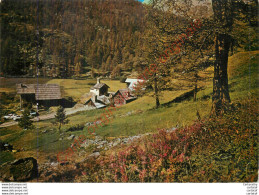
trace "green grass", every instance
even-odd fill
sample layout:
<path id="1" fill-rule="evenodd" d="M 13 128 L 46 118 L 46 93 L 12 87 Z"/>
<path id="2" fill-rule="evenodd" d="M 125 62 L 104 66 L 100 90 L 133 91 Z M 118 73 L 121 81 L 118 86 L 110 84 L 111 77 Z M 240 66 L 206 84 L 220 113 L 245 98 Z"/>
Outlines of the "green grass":
<path id="1" fill-rule="evenodd" d="M 156 132 L 160 129 L 164 128 L 181 127 L 192 124 L 194 120 L 197 120 L 197 110 L 202 118 L 209 116 L 211 108 L 212 80 L 210 79 L 205 83 L 205 88 L 197 93 L 197 101 L 193 102 L 192 98 L 186 100 L 179 103 L 172 103 L 155 110 L 155 99 L 149 95 L 140 98 L 120 108 L 113 112 L 113 119 L 106 125 L 102 127 L 98 126 L 96 130 L 96 134 L 101 136 L 110 137 L 128 136 L 132 135 L 141 134 L 148 132 Z M 69 116 L 70 123 L 61 127 L 64 134 L 65 140 L 60 141 L 56 126 L 52 124 L 53 120 L 41 121 L 34 124 L 37 129 L 24 131 L 15 126 L 4 129 L 0 129 L 0 139 L 9 142 L 17 147 L 25 147 L 28 152 L 33 151 L 39 151 L 43 156 L 54 154 L 67 148 L 73 142 L 65 138 L 73 134 L 77 136 L 82 134 L 89 135 L 87 129 L 71 132 L 64 131 L 73 125 L 82 124 L 89 122 L 94 122 L 105 110 L 92 110 L 82 112 Z M 243 52 L 234 55 L 229 58 L 229 84 L 231 101 L 235 101 L 247 98 L 248 95 L 258 94 L 257 85 L 258 85 L 257 68 L 259 51 Z M 85 93 L 89 92 L 90 87 L 97 81 L 93 80 L 53 79 L 48 81 L 48 83 L 56 83 L 62 86 L 66 95 L 78 99 Z M 161 100 L 161 104 L 167 103 L 191 89 L 186 88 L 178 91 L 167 91 L 162 94 Z M 125 84 L 115 81 L 103 81 L 111 87 L 108 91 L 115 91 L 121 88 L 125 88 Z M 211 77 L 212 68 L 209 68 Z M 128 111 L 133 113 L 127 116 Z M 47 133 L 43 133 L 46 129 Z"/>
<path id="2" fill-rule="evenodd" d="M 0 154 L 0 165 L 6 162 L 10 161 L 15 160 L 15 158 L 12 154 L 11 152 L 3 151 L 1 151 Z"/>
<path id="3" fill-rule="evenodd" d="M 90 91 L 90 87 L 92 87 L 95 83 L 96 85 L 96 79 L 79 80 L 69 79 L 58 79 L 38 78 L 40 79 L 34 78 L 0 78 L 0 93 L 4 92 L 8 93 L 12 93 L 16 92 L 16 84 L 21 83 L 30 84 L 34 84 L 38 83 L 43 84 L 58 84 L 61 86 L 63 94 L 61 94 L 65 97 L 66 97 L 70 96 L 74 98 L 74 100 L 78 100 L 82 97 L 81 96 Z M 119 89 L 126 88 L 126 84 L 121 82 L 117 80 L 101 80 L 102 83 L 105 83 L 110 87 L 109 90 L 115 92 Z"/>
<path id="4" fill-rule="evenodd" d="M 70 96 L 74 98 L 74 100 L 79 101 L 82 96 L 90 91 L 90 87 L 92 87 L 95 83 L 96 85 L 96 79 L 84 80 L 64 79 L 53 79 L 49 81 L 46 83 L 51 84 L 58 84 L 62 87 L 63 91 L 63 96 L 65 97 Z M 109 91 L 113 91 L 115 92 L 119 89 L 126 88 L 126 84 L 124 83 L 120 83 L 120 81 L 114 80 L 101 80 L 101 82 L 106 84 L 110 87 L 109 90 Z"/>

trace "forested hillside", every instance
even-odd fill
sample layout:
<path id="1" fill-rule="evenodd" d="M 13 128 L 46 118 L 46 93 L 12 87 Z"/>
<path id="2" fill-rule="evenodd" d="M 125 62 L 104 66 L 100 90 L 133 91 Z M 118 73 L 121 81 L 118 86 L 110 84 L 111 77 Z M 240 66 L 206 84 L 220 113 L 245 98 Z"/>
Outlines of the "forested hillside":
<path id="1" fill-rule="evenodd" d="M 90 1 L 80 1 L 58 0 L 45 1 L 41 0 L 37 1 L 33 0 L 20 1 L 12 0 L 3 0 L 1 3 L 1 73 L 3 76 L 12 75 L 20 75 L 33 76 L 37 75 L 45 77 L 60 77 L 64 78 L 82 75 L 86 73 L 91 76 L 101 74 L 104 76 L 110 75 L 114 77 L 118 76 L 121 70 L 131 70 L 142 62 L 141 55 L 142 39 L 144 27 L 144 9 L 142 4 L 134 0 L 120 1 L 122 0 Z"/>

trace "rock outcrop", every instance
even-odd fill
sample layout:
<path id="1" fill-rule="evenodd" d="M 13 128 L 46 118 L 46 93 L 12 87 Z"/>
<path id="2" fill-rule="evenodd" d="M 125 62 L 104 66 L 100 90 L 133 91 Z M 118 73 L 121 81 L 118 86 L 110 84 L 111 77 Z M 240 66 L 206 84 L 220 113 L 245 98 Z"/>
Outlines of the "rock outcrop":
<path id="1" fill-rule="evenodd" d="M 28 157 L 30 158 L 25 158 L 16 160 L 12 162 L 7 162 L 0 166 L 0 179 L 3 181 L 28 181 L 33 179 L 37 177 L 38 175 L 38 167 L 37 160 L 32 157 Z"/>

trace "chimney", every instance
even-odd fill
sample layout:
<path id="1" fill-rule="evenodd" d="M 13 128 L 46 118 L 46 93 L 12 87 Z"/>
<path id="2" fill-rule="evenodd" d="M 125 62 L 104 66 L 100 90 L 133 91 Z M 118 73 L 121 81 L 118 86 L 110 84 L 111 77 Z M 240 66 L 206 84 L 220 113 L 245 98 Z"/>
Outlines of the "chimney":
<path id="1" fill-rule="evenodd" d="M 100 82 L 100 78 L 97 78 L 97 84 L 101 83 Z"/>

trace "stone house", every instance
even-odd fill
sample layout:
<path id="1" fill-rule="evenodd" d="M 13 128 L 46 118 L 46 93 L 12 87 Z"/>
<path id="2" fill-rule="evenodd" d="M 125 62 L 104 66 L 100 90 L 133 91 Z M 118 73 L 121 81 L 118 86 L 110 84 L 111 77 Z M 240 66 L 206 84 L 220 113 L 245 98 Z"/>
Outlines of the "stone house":
<path id="1" fill-rule="evenodd" d="M 91 92 L 96 95 L 98 96 L 107 95 L 108 95 L 108 88 L 110 88 L 109 86 L 104 83 L 102 83 L 100 82 L 100 78 L 97 78 L 97 82 L 94 86 L 90 88 L 90 92 Z"/>

